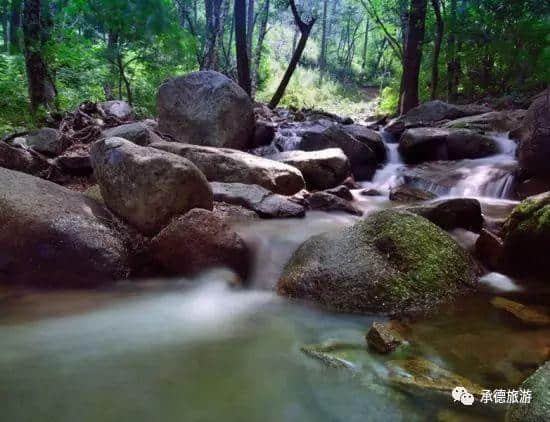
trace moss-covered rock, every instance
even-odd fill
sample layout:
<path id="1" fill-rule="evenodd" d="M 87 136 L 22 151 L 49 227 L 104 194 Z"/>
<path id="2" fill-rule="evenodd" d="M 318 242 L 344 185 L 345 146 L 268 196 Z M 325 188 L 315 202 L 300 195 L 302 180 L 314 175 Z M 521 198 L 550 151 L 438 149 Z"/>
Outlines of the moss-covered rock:
<path id="1" fill-rule="evenodd" d="M 429 309 L 437 304 L 467 291 L 475 285 L 477 267 L 469 255 L 444 231 L 424 218 L 405 211 L 385 210 L 370 215 L 364 220 L 346 229 L 313 237 L 302 244 L 288 263 L 278 284 L 279 294 L 293 298 L 299 298 L 318 303 L 330 309 L 348 312 L 384 312 L 392 314 Z"/>
<path id="2" fill-rule="evenodd" d="M 542 194 L 528 198 L 516 207 L 505 223 L 502 231 L 506 260 L 512 272 L 523 275 L 546 275 L 550 269 L 550 263 L 547 252 L 550 245 L 550 191 Z"/>
<path id="3" fill-rule="evenodd" d="M 513 404 L 509 409 L 506 418 L 507 422 L 531 422 L 546 421 L 550 420 L 550 362 L 547 363 L 541 367 L 522 384 L 520 388 L 527 391 L 531 391 L 531 402 L 528 404 Z"/>

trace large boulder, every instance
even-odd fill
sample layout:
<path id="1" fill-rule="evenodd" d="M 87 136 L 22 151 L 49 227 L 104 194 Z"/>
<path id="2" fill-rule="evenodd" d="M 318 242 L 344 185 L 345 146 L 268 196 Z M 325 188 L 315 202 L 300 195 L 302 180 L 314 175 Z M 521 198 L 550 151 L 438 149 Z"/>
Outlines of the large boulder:
<path id="1" fill-rule="evenodd" d="M 363 211 L 356 207 L 349 201 L 326 191 L 322 191 L 320 192 L 316 192 L 307 198 L 307 202 L 310 209 L 315 210 L 330 212 L 330 211 L 343 212 L 358 216 L 363 216 Z"/>
<path id="2" fill-rule="evenodd" d="M 40 153 L 50 156 L 56 156 L 62 153 L 69 145 L 67 141 L 58 130 L 50 128 L 44 128 L 31 132 L 26 138 L 26 142 L 29 147 Z"/>
<path id="3" fill-rule="evenodd" d="M 211 184 L 215 201 L 223 202 L 229 204 L 240 206 L 253 211 L 263 218 L 293 218 L 305 216 L 305 207 L 301 205 L 285 196 L 274 193 L 258 185 L 250 185 L 238 183 L 225 183 L 213 182 Z"/>
<path id="4" fill-rule="evenodd" d="M 507 265 L 512 272 L 524 275 L 547 276 L 550 266 L 547 252 L 550 247 L 550 191 L 527 199 L 516 207 L 506 221 L 501 233 L 504 241 L 504 249 Z"/>
<path id="5" fill-rule="evenodd" d="M 136 144 L 142 146 L 147 146 L 152 143 L 162 141 L 164 140 L 159 136 L 147 125 L 140 122 L 136 122 L 114 127 L 103 131 L 103 136 L 106 138 L 118 137 L 123 138 Z"/>
<path id="6" fill-rule="evenodd" d="M 404 211 L 385 210 L 371 214 L 365 219 L 348 228 L 315 236 L 302 244 L 288 263 L 278 283 L 278 291 L 280 295 L 316 302 L 330 309 L 349 312 L 386 312 L 392 314 L 429 309 L 437 304 L 469 290 L 475 285 L 477 268 L 468 254 L 444 231 L 424 218 Z"/>
<path id="7" fill-rule="evenodd" d="M 0 261 L 1 284 L 16 285 L 29 285 L 43 287 L 91 287 L 125 278 L 128 274 L 126 250 L 116 233 L 111 227 L 112 221 L 111 215 L 99 204 L 79 193 L 71 191 L 51 182 L 18 172 L 0 168 Z"/>
<path id="8" fill-rule="evenodd" d="M 210 211 L 202 209 L 193 209 L 184 215 L 176 218 L 151 241 L 151 250 L 155 259 L 165 270 L 174 275 L 193 275 L 199 272 L 212 267 L 229 267 L 238 273 L 242 278 L 246 278 L 249 267 L 249 251 L 244 241 L 225 222 Z"/>
<path id="9" fill-rule="evenodd" d="M 213 71 L 192 72 L 184 77 L 169 79 L 160 86 L 157 97 L 157 105 L 159 116 L 159 130 L 170 135 L 179 141 L 193 144 L 240 149 L 248 148 L 254 134 L 255 121 L 252 101 L 245 91 L 230 79 L 220 73 Z"/>
<path id="10" fill-rule="evenodd" d="M 529 403 L 515 403 L 510 405 L 505 419 L 509 422 L 538 422 L 550 420 L 550 362 L 547 362 L 525 380 L 520 387 L 520 390 L 530 393 Z"/>
<path id="11" fill-rule="evenodd" d="M 524 176 L 535 176 L 550 180 L 550 173 L 548 164 L 550 160 L 550 89 L 547 94 L 539 96 L 530 106 L 521 129 L 511 134 L 513 138 L 519 140 L 518 154 L 519 164 Z"/>
<path id="12" fill-rule="evenodd" d="M 516 130 L 521 127 L 522 122 L 527 112 L 528 111 L 519 109 L 520 110 L 495 111 L 479 115 L 469 116 L 447 122 L 441 127 L 455 129 L 468 129 L 480 132 L 507 132 Z"/>
<path id="13" fill-rule="evenodd" d="M 176 154 L 187 159 L 193 163 L 202 171 L 209 181 L 229 183 L 257 184 L 273 192 L 285 195 L 291 195 L 302 190 L 305 186 L 304 178 L 298 169 L 289 165 L 276 161 L 260 157 L 233 149 L 208 147 L 172 142 L 151 143 L 150 147 Z"/>
<path id="14" fill-rule="evenodd" d="M 321 132 L 313 131 L 308 131 L 304 133 L 302 139 L 298 144 L 297 149 L 307 151 L 316 151 L 331 148 L 340 148 L 349 159 L 354 177 L 358 180 L 367 180 L 371 179 L 375 172 L 378 164 L 376 154 L 370 146 L 360 141 L 350 134 L 341 126 L 331 126 Z"/>
<path id="15" fill-rule="evenodd" d="M 473 131 L 465 129 L 418 128 L 406 130 L 400 139 L 399 150 L 405 162 L 411 164 L 415 164 L 427 161 L 471 159 L 480 158 L 498 153 L 498 146 L 493 138 L 479 134 Z"/>
<path id="16" fill-rule="evenodd" d="M 475 232 L 480 232 L 483 225 L 483 220 L 481 206 L 478 200 L 467 198 L 455 198 L 436 201 L 431 203 L 416 207 L 407 208 L 407 210 L 423 217 L 429 220 L 445 230 L 451 230 L 457 228 L 461 228 Z"/>
<path id="17" fill-rule="evenodd" d="M 466 105 L 457 105 L 449 104 L 439 100 L 435 100 L 420 105 L 412 109 L 405 114 L 391 121 L 385 130 L 395 135 L 399 135 L 407 129 L 428 126 L 432 126 L 438 122 L 445 120 L 453 120 L 464 117 L 482 114 L 492 111 L 491 109 L 485 106 L 472 104 Z"/>
<path id="18" fill-rule="evenodd" d="M 377 132 L 363 125 L 357 124 L 343 125 L 342 128 L 343 130 L 361 142 L 365 143 L 367 145 L 375 152 L 377 161 L 378 163 L 382 163 L 386 161 L 387 155 L 386 147 L 382 139 L 381 135 Z"/>
<path id="19" fill-rule="evenodd" d="M 91 157 L 95 175 L 107 207 L 122 217 L 146 235 L 154 235 L 167 225 L 172 217 L 186 212 L 194 208 L 212 209 L 212 191 L 205 177 L 195 165 L 182 157 L 152 148 L 141 147 L 121 138 L 111 138 L 97 141 L 91 148 Z"/>
<path id="20" fill-rule="evenodd" d="M 298 168 L 301 172 L 306 182 L 307 188 L 311 190 L 320 190 L 332 188 L 338 186 L 351 175 L 351 167 L 348 159 L 341 149 L 337 148 L 331 148 L 323 150 L 307 152 L 298 150 L 282 152 L 271 157 L 273 159 Z"/>

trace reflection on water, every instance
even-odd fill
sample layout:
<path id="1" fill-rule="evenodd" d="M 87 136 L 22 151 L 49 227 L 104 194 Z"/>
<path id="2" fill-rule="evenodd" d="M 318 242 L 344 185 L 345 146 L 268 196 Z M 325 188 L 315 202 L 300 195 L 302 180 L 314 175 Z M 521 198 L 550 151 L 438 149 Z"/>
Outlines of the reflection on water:
<path id="1" fill-rule="evenodd" d="M 119 421 L 123 420 L 142 421 L 159 420 L 296 421 L 435 420 L 442 411 L 459 412 L 466 421 L 475 414 L 483 420 L 501 419 L 505 409 L 461 409 L 449 399 L 404 393 L 386 384 L 385 364 L 390 357 L 369 353 L 366 347 L 357 350 L 359 366 L 355 376 L 340 370 L 327 368 L 300 352 L 300 345 L 333 339 L 364 345 L 364 336 L 374 317 L 333 314 L 288 303 L 269 292 L 232 290 L 214 273 L 204 277 L 201 285 L 192 289 L 131 292 L 96 292 L 91 295 L 104 296 L 100 308 L 83 311 L 75 304 L 74 314 L 28 322 L 0 319 L 1 348 L 0 353 L 0 393 L 3 421 Z M 412 346 L 399 355 L 422 356 L 487 388 L 515 386 L 546 357 L 550 349 L 548 329 L 528 329 L 489 305 L 489 297 L 479 296 L 451 304 L 429 320 L 408 323 L 407 336 Z M 50 298 L 46 292 L 42 300 L 54 307 L 54 300 L 67 300 L 60 295 Z"/>

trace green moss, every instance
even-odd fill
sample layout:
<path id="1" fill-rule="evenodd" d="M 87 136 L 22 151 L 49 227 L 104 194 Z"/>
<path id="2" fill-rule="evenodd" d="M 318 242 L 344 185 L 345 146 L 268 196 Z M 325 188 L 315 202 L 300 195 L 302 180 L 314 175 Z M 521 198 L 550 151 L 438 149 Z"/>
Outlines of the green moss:
<path id="1" fill-rule="evenodd" d="M 422 217 L 406 213 L 399 213 L 388 211 L 377 214 L 365 228 L 375 245 L 385 244 L 391 242 L 394 246 L 389 250 L 381 250 L 386 253 L 388 258 L 399 270 L 399 276 L 394 278 L 389 285 L 390 292 L 398 298 L 405 299 L 426 294 L 435 294 L 446 290 L 458 282 L 471 284 L 470 261 L 468 255 L 457 243 L 439 228 Z"/>

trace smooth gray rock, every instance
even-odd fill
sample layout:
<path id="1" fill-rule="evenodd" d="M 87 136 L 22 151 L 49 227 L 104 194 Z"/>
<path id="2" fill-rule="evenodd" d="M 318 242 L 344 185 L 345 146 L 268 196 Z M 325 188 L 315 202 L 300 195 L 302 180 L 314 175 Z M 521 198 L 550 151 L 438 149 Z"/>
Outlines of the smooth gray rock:
<path id="1" fill-rule="evenodd" d="M 65 141 L 58 130 L 50 128 L 43 128 L 39 130 L 31 132 L 26 138 L 27 145 L 37 151 L 48 156 L 59 156 L 69 145 L 67 141 Z"/>
<path id="2" fill-rule="evenodd" d="M 297 168 L 300 170 L 306 182 L 308 190 L 322 190 L 332 188 L 338 186 L 351 175 L 351 167 L 348 159 L 341 149 L 337 148 L 331 148 L 329 149 L 314 151 L 302 151 L 296 150 L 283 152 L 270 157 L 274 160 L 279 161 Z"/>
<path id="3" fill-rule="evenodd" d="M 252 102 L 246 92 L 234 82 L 220 73 L 213 71 L 192 72 L 186 76 L 169 79 L 160 86 L 157 97 L 157 107 L 159 115 L 159 128 L 161 132 L 169 134 L 180 142 L 210 146 L 244 149 L 250 147 L 252 138 L 254 133 L 255 121 Z"/>
<path id="4" fill-rule="evenodd" d="M 229 204 L 238 205 L 254 211 L 262 218 L 293 218 L 305 216 L 305 207 L 291 200 L 287 197 L 273 193 L 258 185 L 249 185 L 238 183 L 223 183 L 213 182 L 211 184 L 215 201 L 224 202 Z"/>
<path id="5" fill-rule="evenodd" d="M 212 191 L 205 177 L 193 163 L 179 156 L 148 147 L 141 147 L 121 138 L 109 138 L 97 142 L 92 146 L 91 153 L 92 164 L 96 178 L 100 187 L 102 196 L 108 208 L 119 215 L 146 235 L 154 235 L 167 225 L 172 217 L 186 212 L 194 208 L 212 209 Z"/>
<path id="6" fill-rule="evenodd" d="M 209 181 L 229 183 L 257 184 L 275 193 L 286 195 L 291 195 L 305 188 L 305 181 L 300 171 L 296 168 L 280 162 L 260 157 L 233 149 L 208 147 L 172 142 L 162 142 L 149 145 L 153 148 L 169 152 L 185 158 L 195 164 L 205 175 Z"/>
<path id="7" fill-rule="evenodd" d="M 118 137 L 123 138 L 136 144 L 142 146 L 147 146 L 155 142 L 163 142 L 162 138 L 152 131 L 150 127 L 145 124 L 140 122 L 131 123 L 115 127 L 103 131 L 103 136 L 106 138 Z"/>

